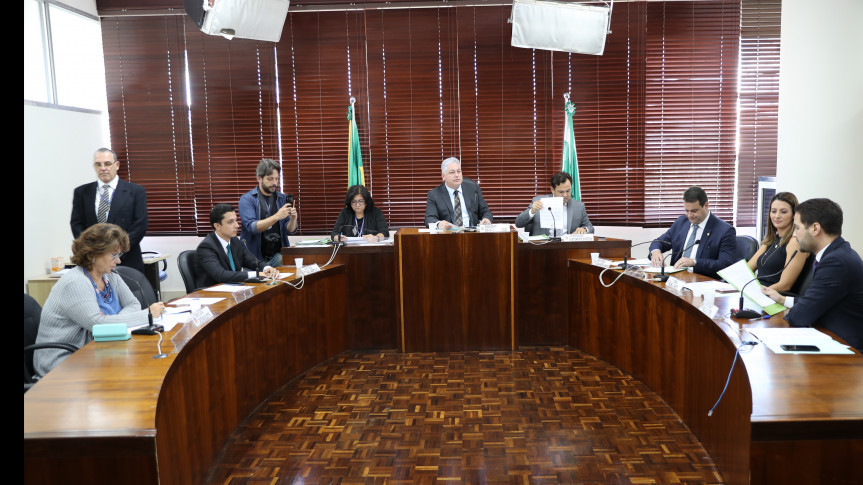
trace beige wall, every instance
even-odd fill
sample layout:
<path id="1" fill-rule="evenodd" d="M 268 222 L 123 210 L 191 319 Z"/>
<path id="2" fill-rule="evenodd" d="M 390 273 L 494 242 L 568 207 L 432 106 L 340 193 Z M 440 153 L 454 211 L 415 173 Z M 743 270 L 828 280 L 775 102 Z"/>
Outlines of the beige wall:
<path id="1" fill-rule="evenodd" d="M 844 214 L 843 235 L 859 253 L 863 253 L 863 159 L 863 0 L 839 0 L 820 2 L 805 0 L 784 0 L 782 6 L 782 27 L 780 72 L 779 135 L 777 173 L 777 189 L 792 191 L 802 200 L 815 197 L 831 198 L 842 206 Z"/>

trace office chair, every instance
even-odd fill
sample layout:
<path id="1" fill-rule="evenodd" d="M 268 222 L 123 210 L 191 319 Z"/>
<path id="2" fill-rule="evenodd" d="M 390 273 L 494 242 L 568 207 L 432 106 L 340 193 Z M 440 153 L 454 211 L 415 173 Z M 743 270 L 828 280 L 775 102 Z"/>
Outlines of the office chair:
<path id="1" fill-rule="evenodd" d="M 187 294 L 195 291 L 199 288 L 197 285 L 197 277 L 195 272 L 196 258 L 196 250 L 187 250 L 180 253 L 178 257 L 178 265 L 184 284 Z"/>
<path id="2" fill-rule="evenodd" d="M 758 246 L 758 241 L 751 236 L 741 235 L 736 237 L 736 242 L 737 246 L 736 251 L 736 255 L 738 260 L 742 259 L 748 261 L 757 252 Z"/>
<path id="3" fill-rule="evenodd" d="M 142 309 L 149 309 L 149 306 L 158 301 L 157 297 L 149 281 L 143 273 L 133 268 L 118 266 L 114 269 L 121 277 L 140 303 Z"/>
<path id="4" fill-rule="evenodd" d="M 164 282 L 167 278 L 167 259 L 161 261 L 162 268 L 158 271 L 159 277 L 159 281 Z M 150 255 L 160 255 L 160 253 L 156 251 L 143 251 L 142 255 L 152 254 Z"/>
<path id="5" fill-rule="evenodd" d="M 73 345 L 60 342 L 35 344 L 41 317 L 41 306 L 30 296 L 24 293 L 24 392 L 27 392 L 35 383 L 34 377 L 35 373 L 33 361 L 34 351 L 38 349 L 56 348 L 73 352 L 79 349 Z"/>

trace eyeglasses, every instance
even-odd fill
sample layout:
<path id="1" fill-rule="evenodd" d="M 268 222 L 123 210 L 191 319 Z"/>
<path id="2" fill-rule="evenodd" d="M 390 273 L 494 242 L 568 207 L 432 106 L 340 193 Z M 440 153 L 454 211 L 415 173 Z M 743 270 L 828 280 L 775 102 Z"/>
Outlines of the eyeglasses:
<path id="1" fill-rule="evenodd" d="M 124 254 L 123 252 L 119 252 L 117 253 L 111 253 L 110 255 L 113 261 L 121 258 Z"/>
<path id="2" fill-rule="evenodd" d="M 360 199 L 358 200 L 353 200 L 352 199 L 351 204 L 355 206 L 365 205 L 365 203 L 366 203 L 364 199 Z"/>

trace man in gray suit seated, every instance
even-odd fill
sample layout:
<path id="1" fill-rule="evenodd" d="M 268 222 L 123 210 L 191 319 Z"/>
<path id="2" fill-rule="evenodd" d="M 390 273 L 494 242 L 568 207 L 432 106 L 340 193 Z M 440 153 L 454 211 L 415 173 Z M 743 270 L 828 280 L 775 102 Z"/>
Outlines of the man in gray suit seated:
<path id="1" fill-rule="evenodd" d="M 438 229 L 445 230 L 455 227 L 471 227 L 481 224 L 490 224 L 493 220 L 493 216 L 487 204 L 477 183 L 470 179 L 462 177 L 460 159 L 451 157 L 444 160 L 441 166 L 444 183 L 428 192 L 425 220 L 425 224 L 435 224 Z"/>
<path id="2" fill-rule="evenodd" d="M 584 203 L 571 199 L 572 178 L 568 173 L 560 172 L 551 177 L 551 186 L 553 190 L 551 195 L 538 196 L 534 197 L 530 206 L 516 218 L 515 225 L 520 228 L 524 227 L 528 230 L 530 235 L 550 235 L 550 229 L 540 227 L 538 217 L 534 217 L 537 212 L 543 209 L 542 197 L 563 197 L 563 210 L 564 214 L 563 221 L 556 221 L 557 230 L 555 236 L 572 233 L 577 234 L 593 233 L 594 229 L 586 213 Z"/>

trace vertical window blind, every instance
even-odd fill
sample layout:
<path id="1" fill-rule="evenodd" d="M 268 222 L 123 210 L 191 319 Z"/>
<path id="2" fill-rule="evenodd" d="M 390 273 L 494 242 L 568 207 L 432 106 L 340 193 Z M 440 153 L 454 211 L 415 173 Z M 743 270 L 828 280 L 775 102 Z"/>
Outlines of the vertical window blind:
<path id="1" fill-rule="evenodd" d="M 346 116 L 350 96 L 354 96 L 367 185 L 393 228 L 422 225 L 427 191 L 441 183 L 440 162 L 449 155 L 461 158 L 465 175 L 478 181 L 497 221 L 511 222 L 536 194 L 549 193 L 548 180 L 561 167 L 564 95 L 568 91 L 576 107 L 574 122 L 583 200 L 594 224 L 652 226 L 665 225 L 681 214 L 681 194 L 690 184 L 702 185 L 711 197 L 711 209 L 731 221 L 736 201 L 738 213 L 754 212 L 755 194 L 743 194 L 744 172 L 770 170 L 770 162 L 753 170 L 754 156 L 743 157 L 744 120 L 741 110 L 741 167 L 737 167 L 738 66 L 743 71 L 760 56 L 742 57 L 749 25 L 741 20 L 740 1 L 702 1 L 694 2 L 633 2 L 616 5 L 604 56 L 590 56 L 510 47 L 509 7 L 468 7 L 289 13 L 280 43 L 206 37 L 183 17 L 109 17 L 102 20 L 112 142 L 122 162 L 121 175 L 147 187 L 152 234 L 202 234 L 210 230 L 207 215 L 215 202 L 237 203 L 240 195 L 255 186 L 254 169 L 262 156 L 282 163 L 283 190 L 296 195 L 302 233 L 328 233 L 342 205 L 347 184 L 348 123 Z M 760 132 L 760 111 L 776 107 L 760 97 L 752 108 L 761 156 L 771 142 Z M 737 171 L 739 195 L 734 198 Z"/>

